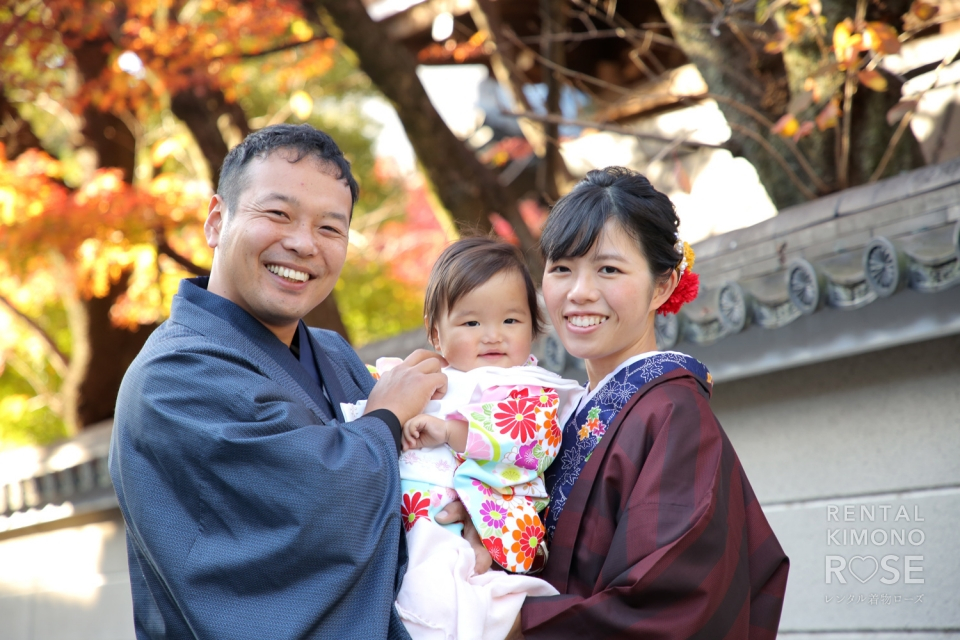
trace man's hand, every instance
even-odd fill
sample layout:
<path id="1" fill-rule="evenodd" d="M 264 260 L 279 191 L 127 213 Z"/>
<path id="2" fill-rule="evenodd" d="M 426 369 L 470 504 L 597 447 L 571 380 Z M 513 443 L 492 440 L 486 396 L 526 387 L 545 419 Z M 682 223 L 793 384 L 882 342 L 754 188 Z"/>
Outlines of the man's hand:
<path id="1" fill-rule="evenodd" d="M 483 544 L 480 536 L 473 524 L 466 509 L 461 502 L 457 500 L 447 505 L 436 517 L 436 521 L 440 524 L 448 524 L 460 521 L 463 525 L 463 536 L 469 543 L 473 549 L 476 557 L 475 568 L 475 574 L 481 574 L 487 572 L 492 565 L 492 557 Z"/>
<path id="2" fill-rule="evenodd" d="M 446 376 L 439 370 L 448 363 L 436 353 L 421 349 L 414 352 L 400 364 L 383 374 L 374 387 L 367 401 L 364 414 L 377 409 L 386 409 L 392 412 L 403 425 L 421 412 L 429 400 L 442 397 L 446 392 Z"/>

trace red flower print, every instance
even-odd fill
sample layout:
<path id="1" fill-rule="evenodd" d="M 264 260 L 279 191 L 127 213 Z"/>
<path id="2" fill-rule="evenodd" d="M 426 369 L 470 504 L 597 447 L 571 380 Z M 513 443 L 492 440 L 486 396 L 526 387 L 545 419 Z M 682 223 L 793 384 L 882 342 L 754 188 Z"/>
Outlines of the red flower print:
<path id="1" fill-rule="evenodd" d="M 493 416 L 495 422 L 501 433 L 507 435 L 513 439 L 518 439 L 522 443 L 533 437 L 537 428 L 536 424 L 535 401 L 528 398 L 520 398 L 499 402 Z"/>
<path id="2" fill-rule="evenodd" d="M 554 406 L 559 402 L 559 397 L 553 388 L 542 388 L 538 398 L 538 403 L 541 408 L 548 408 Z"/>
<path id="3" fill-rule="evenodd" d="M 430 503 L 429 499 L 422 496 L 419 491 L 411 494 L 406 494 L 402 495 L 401 516 L 406 531 L 410 531 L 419 518 L 429 519 L 428 510 Z"/>
<path id="4" fill-rule="evenodd" d="M 517 388 L 512 390 L 509 395 L 510 398 L 515 399 L 523 397 L 527 397 L 529 393 L 527 388 L 523 387 L 521 388 Z"/>
<path id="5" fill-rule="evenodd" d="M 490 537 L 483 540 L 484 545 L 490 553 L 494 562 L 501 566 L 505 565 L 507 561 L 506 554 L 503 547 L 503 543 L 502 539 L 495 537 Z"/>
<path id="6" fill-rule="evenodd" d="M 513 543 L 510 550 L 517 555 L 517 563 L 522 563 L 524 570 L 529 569 L 536 554 L 536 550 L 544 536 L 544 531 L 539 519 L 526 515 L 516 520 L 517 528 L 512 533 Z"/>

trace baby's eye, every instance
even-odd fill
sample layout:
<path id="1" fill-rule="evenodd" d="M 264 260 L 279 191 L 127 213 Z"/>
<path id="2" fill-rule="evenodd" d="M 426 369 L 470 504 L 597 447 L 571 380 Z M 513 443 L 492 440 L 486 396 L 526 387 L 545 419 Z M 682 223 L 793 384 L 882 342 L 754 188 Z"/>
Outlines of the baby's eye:
<path id="1" fill-rule="evenodd" d="M 514 324 L 522 322 L 518 319 L 514 318 L 509 318 L 504 321 L 505 324 Z"/>
<path id="2" fill-rule="evenodd" d="M 471 320 L 473 321 L 466 321 L 463 326 L 474 327 L 479 326 L 479 321 Z"/>

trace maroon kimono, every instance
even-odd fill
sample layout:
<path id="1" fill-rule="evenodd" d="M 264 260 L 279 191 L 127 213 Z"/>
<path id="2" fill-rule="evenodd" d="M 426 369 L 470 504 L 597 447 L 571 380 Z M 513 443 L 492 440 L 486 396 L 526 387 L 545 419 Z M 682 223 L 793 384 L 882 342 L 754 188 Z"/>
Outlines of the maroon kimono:
<path id="1" fill-rule="evenodd" d="M 788 560 L 767 522 L 733 448 L 708 404 L 712 385 L 679 368 L 642 385 L 618 413 L 581 472 L 558 519 L 548 561 L 542 576 L 564 595 L 528 598 L 522 608 L 522 630 L 527 639 L 665 638 L 772 639 L 776 637 L 788 572 Z"/>

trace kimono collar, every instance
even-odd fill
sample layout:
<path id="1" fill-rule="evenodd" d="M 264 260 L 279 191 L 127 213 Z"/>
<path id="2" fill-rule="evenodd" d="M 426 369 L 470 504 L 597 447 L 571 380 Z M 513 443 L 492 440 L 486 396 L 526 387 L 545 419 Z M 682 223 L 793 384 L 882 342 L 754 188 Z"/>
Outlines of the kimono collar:
<path id="1" fill-rule="evenodd" d="M 209 276 L 181 280 L 178 294 L 189 302 L 225 321 L 262 349 L 288 373 L 311 397 L 317 405 L 334 417 L 344 421 L 339 405 L 346 400 L 331 363 L 302 321 L 298 325 L 301 354 L 306 356 L 305 347 L 312 355 L 312 361 L 301 362 L 280 339 L 264 325 L 236 303 L 207 290 Z M 318 383 L 322 377 L 329 399 L 324 394 L 324 388 Z M 318 371 L 312 373 L 308 368 L 312 363 Z M 309 342 L 304 341 L 305 336 Z"/>

